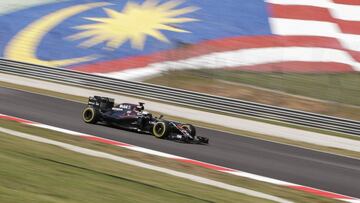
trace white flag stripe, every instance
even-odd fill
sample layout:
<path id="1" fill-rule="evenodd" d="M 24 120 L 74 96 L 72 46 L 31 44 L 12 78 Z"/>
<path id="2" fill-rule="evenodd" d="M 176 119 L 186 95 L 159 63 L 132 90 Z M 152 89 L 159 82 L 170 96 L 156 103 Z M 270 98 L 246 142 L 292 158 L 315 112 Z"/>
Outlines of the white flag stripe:
<path id="1" fill-rule="evenodd" d="M 191 58 L 177 61 L 154 63 L 142 68 L 131 69 L 123 71 L 103 74 L 98 74 L 100 75 L 123 79 L 142 79 L 149 76 L 159 74 L 164 71 L 180 69 L 218 68 L 248 66 L 291 61 L 318 62 L 333 62 L 345 64 L 352 66 L 355 70 L 360 71 L 360 64 L 356 61 L 345 51 L 327 48 L 309 47 L 276 47 L 272 48 L 258 48 L 216 53 Z"/>
<path id="2" fill-rule="evenodd" d="M 360 51 L 360 35 L 347 34 L 343 33 L 339 33 L 338 39 L 341 43 L 344 48 L 346 48 L 350 50 L 356 51 Z"/>
<path id="3" fill-rule="evenodd" d="M 331 3 L 329 9 L 333 17 L 339 19 L 351 21 L 360 21 L 360 6 L 351 5 L 337 4 L 333 3 L 332 5 Z"/>
<path id="4" fill-rule="evenodd" d="M 279 18 L 270 18 L 269 20 L 273 34 L 280 35 L 289 36 L 293 35 L 294 36 L 316 36 L 329 37 L 338 39 L 345 49 L 356 51 L 360 51 L 360 35 L 342 33 L 337 24 L 328 22 L 315 21 L 305 20 L 287 19 Z"/>
<path id="5" fill-rule="evenodd" d="M 305 20 L 290 19 L 280 18 L 269 18 L 269 20 L 273 34 L 282 35 L 292 35 L 315 36 L 322 36 L 331 37 L 335 38 L 339 36 L 340 30 L 337 24 L 328 22 L 317 21 Z"/>
<path id="6" fill-rule="evenodd" d="M 311 6 L 320 7 L 328 9 L 334 18 L 339 19 L 353 21 L 360 21 L 360 6 L 358 5 L 349 5 L 333 3 L 332 1 L 328 0 L 266 0 L 266 2 L 274 4 L 285 5 L 292 5 L 307 6 Z"/>

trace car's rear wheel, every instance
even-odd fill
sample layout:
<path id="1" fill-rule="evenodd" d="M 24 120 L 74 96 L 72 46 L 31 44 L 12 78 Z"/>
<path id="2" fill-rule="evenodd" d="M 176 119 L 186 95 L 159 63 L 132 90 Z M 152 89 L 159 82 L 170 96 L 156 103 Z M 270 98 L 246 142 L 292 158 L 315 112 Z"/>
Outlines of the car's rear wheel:
<path id="1" fill-rule="evenodd" d="M 86 107 L 83 111 L 83 118 L 84 122 L 94 124 L 98 121 L 98 112 L 92 107 Z"/>
<path id="2" fill-rule="evenodd" d="M 160 138 L 166 138 L 169 134 L 170 132 L 170 128 L 168 123 L 166 122 L 160 121 L 162 122 L 157 122 L 153 127 L 152 133 L 155 137 Z"/>

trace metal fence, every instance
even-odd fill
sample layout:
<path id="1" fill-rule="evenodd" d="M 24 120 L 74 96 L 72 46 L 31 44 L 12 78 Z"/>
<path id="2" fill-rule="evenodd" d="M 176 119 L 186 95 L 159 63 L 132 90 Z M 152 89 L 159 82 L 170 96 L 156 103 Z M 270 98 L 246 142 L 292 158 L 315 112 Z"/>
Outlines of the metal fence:
<path id="1" fill-rule="evenodd" d="M 360 122 L 352 120 L 311 113 L 267 105 L 251 102 L 229 98 L 205 94 L 144 83 L 121 80 L 95 75 L 71 71 L 64 69 L 41 66 L 0 59 L 0 72 L 14 74 L 23 76 L 48 80 L 74 85 L 79 85 L 84 87 L 101 89 L 107 91 L 113 91 L 122 94 L 144 97 L 160 101 L 177 104 L 229 114 L 236 116 L 242 115 L 246 115 L 260 118 L 271 119 L 289 123 L 329 130 L 357 135 L 360 135 Z"/>

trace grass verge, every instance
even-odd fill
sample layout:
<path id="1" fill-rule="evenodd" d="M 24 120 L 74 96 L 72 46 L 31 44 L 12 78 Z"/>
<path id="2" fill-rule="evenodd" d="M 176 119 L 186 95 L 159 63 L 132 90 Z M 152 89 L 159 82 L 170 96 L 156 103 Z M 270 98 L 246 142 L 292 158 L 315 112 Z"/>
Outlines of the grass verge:
<path id="1" fill-rule="evenodd" d="M 348 150 L 329 147 L 322 146 L 303 142 L 286 139 L 257 133 L 246 131 L 229 128 L 218 125 L 210 124 L 198 121 L 177 117 L 165 115 L 167 119 L 173 120 L 177 120 L 186 123 L 193 123 L 194 125 L 216 130 L 222 131 L 241 136 L 249 137 L 264 140 L 305 148 L 334 154 L 356 158 L 360 158 L 360 153 Z M 39 94 L 44 95 L 50 96 L 62 99 L 65 99 L 82 103 L 86 103 L 88 98 L 70 95 L 52 91 L 46 90 L 25 86 L 2 82 L 0 80 L 0 87 L 5 87 Z M 329 131 L 313 128 L 306 127 L 295 125 L 269 120 L 265 120 L 267 123 L 289 127 L 304 130 L 326 134 L 334 136 L 357 140 L 360 140 L 360 137 L 346 134 Z M 255 118 L 251 117 L 251 119 L 257 121 L 264 122 L 264 120 Z M 155 114 L 162 114 L 159 112 L 151 112 Z M 243 118 L 248 119 L 245 115 Z"/>
<path id="2" fill-rule="evenodd" d="M 0 186 L 1 202 L 8 202 L 124 202 L 241 202 L 267 202 L 260 199 L 251 197 L 195 183 L 190 181 L 151 171 L 105 160 L 81 155 L 52 146 L 33 142 L 13 137 L 0 133 L 0 149 L 5 152 L 0 155 L 0 160 L 3 164 L 0 167 L 0 173 L 1 181 Z"/>
<path id="3" fill-rule="evenodd" d="M 1 163 L 0 168 L 0 194 L 2 202 L 115 202 L 237 202 L 267 202 L 264 200 L 196 183 L 156 172 L 106 160 L 87 156 L 75 153 L 53 146 L 38 143 L 0 134 L 0 150 L 5 153 L 0 154 Z M 0 126 L 11 129 L 87 148 L 105 152 L 180 171 L 243 187 L 262 192 L 297 202 L 336 202 L 332 200 L 323 198 L 306 193 L 274 185 L 226 174 L 185 163 L 180 163 L 176 161 L 137 152 L 97 142 L 87 141 L 82 138 L 22 124 L 11 121 L 0 120 Z"/>
<path id="4" fill-rule="evenodd" d="M 269 73 L 256 73 L 233 70 L 216 70 L 203 69 L 199 70 L 171 71 L 165 72 L 159 76 L 146 80 L 145 82 L 177 88 L 234 98 L 294 109 L 348 118 L 356 120 L 360 120 L 360 74 L 356 73 L 346 74 L 347 73 L 335 74 L 303 74 Z"/>

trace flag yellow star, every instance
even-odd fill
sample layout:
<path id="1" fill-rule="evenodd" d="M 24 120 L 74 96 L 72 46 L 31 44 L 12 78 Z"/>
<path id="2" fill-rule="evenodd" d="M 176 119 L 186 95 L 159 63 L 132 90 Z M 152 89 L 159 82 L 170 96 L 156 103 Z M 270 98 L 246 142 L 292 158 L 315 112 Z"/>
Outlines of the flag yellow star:
<path id="1" fill-rule="evenodd" d="M 162 42 L 169 42 L 168 38 L 160 31 L 184 32 L 185 34 L 187 31 L 176 27 L 176 24 L 197 21 L 197 19 L 182 17 L 178 17 L 195 11 L 199 8 L 191 6 L 182 8 L 176 8 L 182 4 L 182 1 L 173 0 L 160 4 L 155 0 L 146 0 L 143 4 L 139 4 L 131 2 L 127 3 L 122 12 L 120 12 L 106 8 L 104 9 L 108 17 L 106 18 L 85 18 L 97 23 L 77 26 L 74 28 L 82 31 L 69 37 L 70 40 L 87 39 L 79 45 L 82 47 L 88 48 L 104 42 L 105 42 L 107 48 L 114 49 L 118 48 L 126 42 L 130 41 L 132 48 L 142 50 L 144 46 L 147 37 L 150 36 Z"/>

